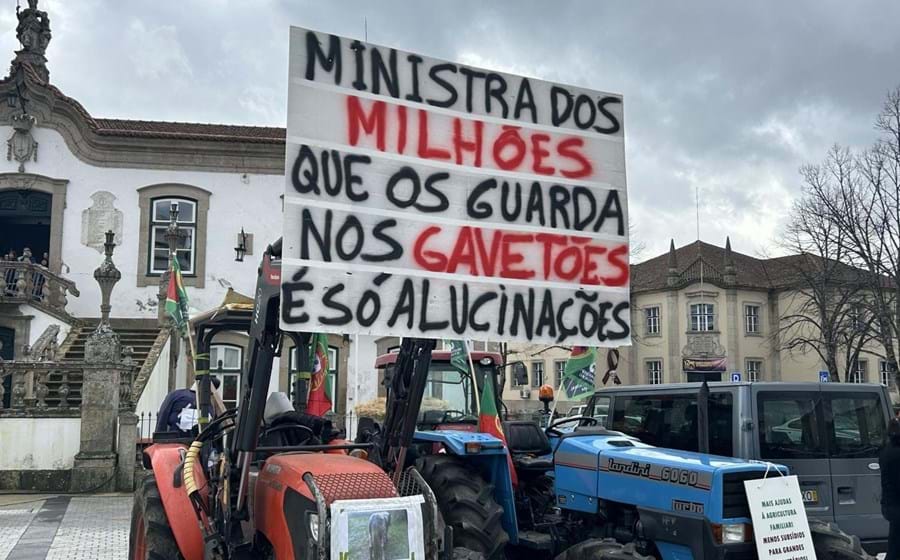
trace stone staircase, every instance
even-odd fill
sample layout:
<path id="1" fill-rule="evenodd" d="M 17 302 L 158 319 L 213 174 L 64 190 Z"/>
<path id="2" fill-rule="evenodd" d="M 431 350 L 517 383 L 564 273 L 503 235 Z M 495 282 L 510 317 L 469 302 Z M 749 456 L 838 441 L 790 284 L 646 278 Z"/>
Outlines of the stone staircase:
<path id="1" fill-rule="evenodd" d="M 139 319 L 110 319 L 111 326 L 118 335 L 123 348 L 131 347 L 132 351 L 131 357 L 134 361 L 138 371 L 142 370 L 150 356 L 154 362 L 158 356 L 158 349 L 153 349 L 161 333 L 156 319 L 143 320 Z M 69 387 L 68 406 L 76 408 L 81 404 L 82 375 L 80 371 L 73 370 L 65 373 L 55 371 L 49 374 L 46 382 L 49 392 L 46 402 L 49 407 L 59 406 L 59 388 L 65 380 Z M 61 362 L 83 362 L 85 355 L 85 344 L 89 335 L 96 329 L 100 319 L 82 319 L 79 326 L 73 327 L 60 348 Z"/>

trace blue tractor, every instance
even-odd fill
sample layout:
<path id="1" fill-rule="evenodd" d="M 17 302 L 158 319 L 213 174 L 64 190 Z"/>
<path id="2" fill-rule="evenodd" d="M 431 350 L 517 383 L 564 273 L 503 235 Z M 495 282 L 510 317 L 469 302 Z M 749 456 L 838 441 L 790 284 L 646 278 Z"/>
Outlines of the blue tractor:
<path id="1" fill-rule="evenodd" d="M 453 546 L 473 551 L 485 558 L 555 557 L 559 560 L 615 560 L 653 558 L 668 560 L 757 559 L 744 481 L 787 473 L 787 468 L 732 458 L 653 447 L 628 436 L 599 427 L 595 418 L 582 417 L 573 431 L 559 431 L 560 421 L 543 429 L 534 421 L 505 421 L 503 426 L 517 483 L 513 485 L 513 476 L 503 443 L 491 435 L 477 432 L 476 384 L 493 383 L 496 396 L 505 383 L 499 354 L 474 353 L 475 380 L 450 366 L 448 352 L 402 349 L 399 353 L 379 357 L 377 365 L 382 369 L 388 404 L 384 433 L 396 435 L 384 448 L 398 451 L 384 465 L 388 470 L 414 465 L 434 492 L 444 523 L 452 529 Z M 842 533 L 833 525 L 811 524 L 818 559 L 868 559 L 857 539 Z M 415 428 L 404 445 L 403 435 L 389 427 L 403 416 Z M 504 406 L 497 398 L 498 411 Z"/>

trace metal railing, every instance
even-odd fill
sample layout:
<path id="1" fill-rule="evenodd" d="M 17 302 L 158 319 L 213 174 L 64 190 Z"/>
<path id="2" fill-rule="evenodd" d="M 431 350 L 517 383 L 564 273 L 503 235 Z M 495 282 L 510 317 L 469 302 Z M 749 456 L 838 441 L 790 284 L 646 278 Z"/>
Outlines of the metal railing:
<path id="1" fill-rule="evenodd" d="M 27 262 L 11 261 L 0 261 L 0 302 L 21 303 L 29 303 L 52 314 L 69 318 L 66 308 L 69 293 L 77 297 L 81 294 L 76 288 L 75 283 L 52 272 L 44 266 Z"/>

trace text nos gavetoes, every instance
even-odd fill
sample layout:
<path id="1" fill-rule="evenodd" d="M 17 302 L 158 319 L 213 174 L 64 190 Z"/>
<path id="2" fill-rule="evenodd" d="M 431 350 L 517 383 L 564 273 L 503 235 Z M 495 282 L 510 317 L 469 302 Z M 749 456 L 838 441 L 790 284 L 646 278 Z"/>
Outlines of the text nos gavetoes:
<path id="1" fill-rule="evenodd" d="M 480 69 L 299 28 L 292 28 L 286 160 L 281 325 L 285 330 L 502 340 L 608 346 L 628 344 L 630 336 L 627 200 L 621 96 Z"/>

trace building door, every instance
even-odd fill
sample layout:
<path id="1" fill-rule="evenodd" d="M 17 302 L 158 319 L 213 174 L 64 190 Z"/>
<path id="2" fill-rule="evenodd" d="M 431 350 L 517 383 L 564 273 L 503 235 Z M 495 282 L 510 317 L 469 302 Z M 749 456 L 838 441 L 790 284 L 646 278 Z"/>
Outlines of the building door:
<path id="1" fill-rule="evenodd" d="M 0 250 L 4 256 L 10 249 L 16 252 L 17 257 L 21 257 L 25 248 L 30 248 L 34 262 L 40 264 L 44 254 L 50 251 L 50 233 L 52 202 L 52 194 L 28 190 L 5 190 L 0 192 Z"/>
<path id="2" fill-rule="evenodd" d="M 0 326 L 0 358 L 4 361 L 12 361 L 14 357 L 15 334 L 14 330 Z M 5 376 L 2 381 L 4 390 L 4 394 L 2 408 L 8 408 L 11 395 L 11 376 Z"/>

